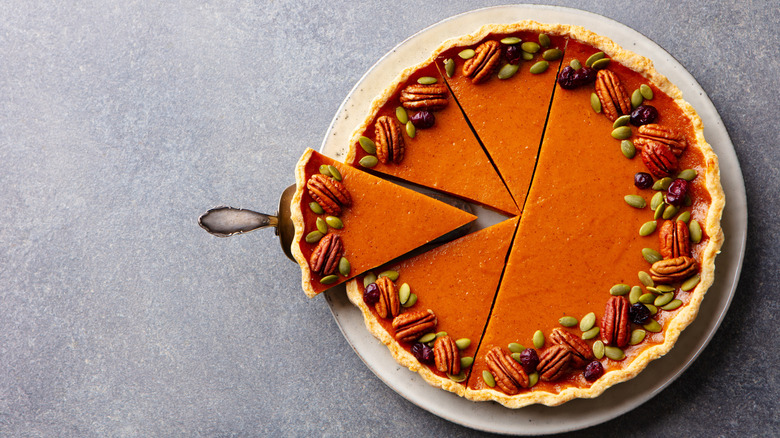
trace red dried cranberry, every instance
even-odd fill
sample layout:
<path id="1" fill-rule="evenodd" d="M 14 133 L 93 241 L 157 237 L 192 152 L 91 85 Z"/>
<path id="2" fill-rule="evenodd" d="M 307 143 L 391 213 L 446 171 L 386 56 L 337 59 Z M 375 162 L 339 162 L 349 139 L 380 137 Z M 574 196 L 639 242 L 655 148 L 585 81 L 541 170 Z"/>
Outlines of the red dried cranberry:
<path id="1" fill-rule="evenodd" d="M 598 361 L 591 361 L 586 367 L 584 372 L 584 376 L 586 380 L 590 381 L 594 381 L 601 377 L 605 373 L 602 364 Z"/>
<path id="2" fill-rule="evenodd" d="M 417 342 L 413 345 L 411 351 L 414 356 L 422 363 L 427 363 L 429 364 L 434 362 L 434 353 L 432 348 L 425 344 Z"/>
<path id="3" fill-rule="evenodd" d="M 435 123 L 435 118 L 432 112 L 427 111 L 423 110 L 416 113 L 411 116 L 410 119 L 415 127 L 415 128 L 420 129 L 426 129 L 432 127 Z"/>
<path id="4" fill-rule="evenodd" d="M 581 86 L 595 82 L 597 77 L 597 73 L 595 69 L 588 67 L 583 67 L 575 71 L 573 78 L 577 86 Z"/>
<path id="5" fill-rule="evenodd" d="M 372 305 L 376 304 L 379 300 L 380 296 L 380 292 L 378 286 L 374 283 L 370 283 L 365 289 L 363 294 L 363 298 L 364 302 L 368 305 Z"/>
<path id="6" fill-rule="evenodd" d="M 629 317 L 632 322 L 638 324 L 645 324 L 651 316 L 651 312 L 644 304 L 640 303 L 634 303 L 629 309 Z"/>
<path id="7" fill-rule="evenodd" d="M 557 80 L 560 87 L 568 90 L 576 88 L 579 84 L 575 81 L 574 77 L 576 72 L 571 66 L 565 66 L 560 72 Z"/>
<path id="8" fill-rule="evenodd" d="M 680 178 L 677 178 L 672 182 L 667 191 L 666 196 L 666 202 L 670 204 L 675 206 L 679 206 L 683 204 L 688 191 L 688 181 Z"/>
<path id="9" fill-rule="evenodd" d="M 649 173 L 643 172 L 639 172 L 635 174 L 635 179 L 634 183 L 637 188 L 643 189 L 647 189 L 651 188 L 654 182 L 652 177 Z"/>
<path id="10" fill-rule="evenodd" d="M 508 45 L 505 54 L 508 63 L 515 65 L 519 64 L 522 59 L 522 52 L 519 46 L 515 45 Z"/>
<path id="11" fill-rule="evenodd" d="M 656 108 L 650 105 L 640 105 L 630 113 L 630 123 L 635 126 L 639 126 L 652 123 L 656 120 L 658 116 L 658 112 Z"/>
<path id="12" fill-rule="evenodd" d="M 524 369 L 528 373 L 536 372 L 536 368 L 539 363 L 539 358 L 535 349 L 527 348 L 520 353 L 520 362 Z"/>

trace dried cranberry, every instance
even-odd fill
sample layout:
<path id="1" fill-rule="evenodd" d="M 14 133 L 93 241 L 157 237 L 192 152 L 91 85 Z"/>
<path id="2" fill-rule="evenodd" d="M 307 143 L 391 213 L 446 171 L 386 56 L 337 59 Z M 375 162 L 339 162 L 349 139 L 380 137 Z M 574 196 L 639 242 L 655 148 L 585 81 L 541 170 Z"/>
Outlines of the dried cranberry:
<path id="1" fill-rule="evenodd" d="M 658 116 L 658 112 L 656 108 L 650 105 L 640 105 L 630 113 L 630 123 L 635 126 L 639 126 L 647 124 L 652 123 L 656 120 Z"/>
<path id="2" fill-rule="evenodd" d="M 571 66 L 566 66 L 559 73 L 557 81 L 561 88 L 569 90 L 576 88 L 579 84 L 576 82 L 574 77 L 576 72 Z"/>
<path id="3" fill-rule="evenodd" d="M 415 127 L 415 128 L 420 129 L 426 129 L 432 127 L 435 123 L 435 118 L 432 112 L 427 111 L 423 110 L 416 113 L 411 116 L 410 119 Z"/>
<path id="4" fill-rule="evenodd" d="M 675 206 L 679 206 L 683 204 L 688 191 L 688 181 L 680 178 L 677 178 L 672 182 L 667 191 L 666 196 L 666 202 L 670 204 Z"/>
<path id="5" fill-rule="evenodd" d="M 581 86 L 595 82 L 597 77 L 597 73 L 595 69 L 588 67 L 583 67 L 575 71 L 573 78 L 577 86 Z"/>
<path id="6" fill-rule="evenodd" d="M 629 317 L 632 322 L 638 324 L 645 324 L 650 317 L 651 313 L 649 309 L 642 303 L 634 303 L 629 309 Z"/>
<path id="7" fill-rule="evenodd" d="M 586 380 L 590 381 L 594 381 L 601 377 L 605 373 L 602 364 L 598 361 L 591 361 L 586 367 L 584 372 L 584 376 Z"/>
<path id="8" fill-rule="evenodd" d="M 652 177 L 649 173 L 643 172 L 639 172 L 635 174 L 634 185 L 638 188 L 642 189 L 646 189 L 651 188 L 654 182 Z"/>
<path id="9" fill-rule="evenodd" d="M 376 304 L 379 300 L 380 296 L 380 292 L 378 286 L 374 283 L 370 283 L 365 289 L 363 294 L 363 298 L 364 302 L 368 305 L 372 305 Z"/>
<path id="10" fill-rule="evenodd" d="M 531 373 L 535 371 L 537 366 L 539 363 L 539 358 L 535 349 L 527 348 L 520 353 L 520 362 L 524 369 L 527 373 Z"/>
<path id="11" fill-rule="evenodd" d="M 515 45 L 509 45 L 506 50 L 505 55 L 508 63 L 516 65 L 519 64 L 522 59 L 522 52 L 519 46 Z"/>
<path id="12" fill-rule="evenodd" d="M 432 348 L 425 344 L 417 342 L 413 345 L 411 351 L 414 356 L 422 363 L 434 363 L 434 353 Z"/>

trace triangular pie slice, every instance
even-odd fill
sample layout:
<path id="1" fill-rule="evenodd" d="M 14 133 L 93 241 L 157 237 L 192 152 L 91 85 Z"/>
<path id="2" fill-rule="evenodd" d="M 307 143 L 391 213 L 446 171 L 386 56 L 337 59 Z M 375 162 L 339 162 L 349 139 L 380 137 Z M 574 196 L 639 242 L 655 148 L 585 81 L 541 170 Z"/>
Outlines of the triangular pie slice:
<path id="1" fill-rule="evenodd" d="M 429 341 L 436 349 L 436 343 L 455 343 L 456 348 L 441 346 L 439 350 L 451 353 L 450 362 L 440 359 L 439 363 L 461 363 L 461 358 L 471 358 L 475 353 L 484 329 L 505 263 L 507 253 L 518 222 L 518 217 L 502 222 L 403 261 L 386 265 L 373 271 L 370 280 L 361 275 L 347 283 L 348 298 L 362 310 L 367 328 L 389 348 L 396 360 L 413 371 L 417 371 L 429 383 L 461 395 L 465 392 L 465 381 L 471 366 L 462 367 L 454 376 L 438 369 L 435 361 L 419 361 L 412 349 L 423 349 L 422 345 L 415 346 L 423 335 L 431 338 L 438 333 L 442 337 L 445 333 L 450 338 L 439 341 Z M 367 285 L 383 271 L 393 271 L 399 274 L 395 282 L 390 282 L 396 290 L 408 287 L 413 296 L 402 293 L 408 307 L 400 306 L 401 315 L 393 318 L 380 314 L 375 303 L 367 304 L 364 295 Z M 417 331 L 409 321 L 422 325 Z M 435 326 L 431 324 L 431 314 L 437 322 Z"/>
<path id="2" fill-rule="evenodd" d="M 519 213 L 515 202 L 469 127 L 458 106 L 452 98 L 431 57 L 428 61 L 406 70 L 373 102 L 369 115 L 353 136 L 346 162 L 355 166 L 367 168 L 371 170 L 442 191 L 511 215 Z M 414 119 L 425 111 L 430 119 L 420 121 Z M 370 155 L 359 142 L 369 140 L 367 147 Z M 413 131 L 407 130 L 407 124 L 417 125 Z M 425 124 L 432 120 L 432 126 L 425 128 Z"/>
<path id="3" fill-rule="evenodd" d="M 311 149 L 306 149 L 296 167 L 297 187 L 291 205 L 291 215 L 296 230 L 291 252 L 301 267 L 303 291 L 310 297 L 359 274 L 400 256 L 476 219 L 474 215 L 414 191 L 410 190 L 329 158 Z"/>

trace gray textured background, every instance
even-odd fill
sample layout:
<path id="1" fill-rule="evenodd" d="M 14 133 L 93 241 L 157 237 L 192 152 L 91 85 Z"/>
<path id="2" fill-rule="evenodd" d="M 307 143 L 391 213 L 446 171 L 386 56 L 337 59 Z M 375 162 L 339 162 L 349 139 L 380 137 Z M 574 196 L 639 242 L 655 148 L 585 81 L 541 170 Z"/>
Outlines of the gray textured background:
<path id="1" fill-rule="evenodd" d="M 257 435 L 468 436 L 475 432 L 449 423 L 410 404 L 379 381 L 360 361 L 340 333 L 323 299 L 308 300 L 300 291 L 298 267 L 285 259 L 270 231 L 219 241 L 196 227 L 196 217 L 207 208 L 223 203 L 275 212 L 278 194 L 293 181 L 292 168 L 305 147 L 318 147 L 336 109 L 356 81 L 383 54 L 411 34 L 450 15 L 501 2 L 440 1 L 414 2 L 343 1 L 195 2 L 176 0 L 163 2 L 10 1 L 0 7 L 0 273 L 0 435 L 41 436 Z M 569 5 L 602 14 L 636 29 L 673 54 L 700 83 L 722 115 L 741 162 L 747 188 L 750 222 L 745 266 L 734 303 L 710 346 L 681 378 L 644 406 L 602 425 L 582 432 L 582 436 L 780 435 L 778 365 L 777 293 L 780 286 L 780 157 L 777 101 L 779 4 L 775 1 L 689 1 L 675 6 L 662 2 L 586 1 Z"/>

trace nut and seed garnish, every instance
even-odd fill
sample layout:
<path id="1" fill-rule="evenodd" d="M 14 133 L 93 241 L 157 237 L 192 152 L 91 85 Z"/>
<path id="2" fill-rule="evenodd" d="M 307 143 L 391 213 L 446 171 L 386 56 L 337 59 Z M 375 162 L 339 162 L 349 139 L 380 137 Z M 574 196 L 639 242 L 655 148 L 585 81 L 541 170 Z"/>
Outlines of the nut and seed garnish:
<path id="1" fill-rule="evenodd" d="M 625 359 L 625 355 L 624 351 L 620 348 L 612 346 L 605 346 L 605 356 L 610 359 L 617 361 Z"/>
<path id="2" fill-rule="evenodd" d="M 491 371 L 484 370 L 482 373 L 482 378 L 486 385 L 492 388 L 496 386 L 496 382 L 493 376 L 490 372 Z"/>
<path id="3" fill-rule="evenodd" d="M 663 294 L 656 297 L 653 303 L 656 307 L 662 307 L 670 302 L 674 299 L 674 295 L 672 292 L 668 292 Z"/>
<path id="4" fill-rule="evenodd" d="M 430 333 L 434 335 L 429 341 L 435 339 L 435 334 L 431 333 L 435 330 L 438 321 L 433 311 L 429 309 L 427 310 L 409 311 L 396 315 L 392 321 L 392 326 L 395 332 L 395 338 L 400 341 L 407 342 L 414 342 L 425 334 Z M 425 344 L 423 341 L 419 343 Z"/>
<path id="5" fill-rule="evenodd" d="M 564 316 L 559 319 L 559 324 L 565 327 L 573 327 L 578 324 L 578 323 L 577 319 L 571 316 Z"/>
<path id="6" fill-rule="evenodd" d="M 643 271 L 639 271 L 638 276 L 638 278 L 643 285 L 647 287 L 651 287 L 655 285 L 651 277 L 647 272 Z"/>
<path id="7" fill-rule="evenodd" d="M 434 345 L 434 352 L 436 368 L 441 372 L 453 375 L 459 374 L 461 370 L 460 351 L 456 343 L 456 341 L 449 336 L 444 336 L 436 339 Z"/>
<path id="8" fill-rule="evenodd" d="M 537 53 L 540 49 L 540 45 L 538 43 L 532 42 L 528 41 L 530 42 L 525 42 L 521 44 L 521 49 L 526 52 L 529 53 L 533 54 Z"/>
<path id="9" fill-rule="evenodd" d="M 703 237 L 703 233 L 700 225 L 697 220 L 691 220 L 689 224 L 689 228 L 690 238 L 693 243 L 699 243 Z"/>
<path id="10" fill-rule="evenodd" d="M 596 94 L 597 93 L 591 93 L 590 100 L 591 106 L 595 113 L 601 113 L 602 111 L 602 107 L 601 103 Z"/>
<path id="11" fill-rule="evenodd" d="M 581 62 L 577 59 L 572 59 L 570 62 L 569 66 L 571 66 L 574 70 L 578 70 L 582 68 L 582 66 Z"/>
<path id="12" fill-rule="evenodd" d="M 512 77 L 516 74 L 519 69 L 519 65 L 507 63 L 499 70 L 497 77 L 500 79 L 508 79 Z"/>
<path id="13" fill-rule="evenodd" d="M 604 373 L 604 369 L 602 364 L 598 361 L 594 360 L 587 365 L 583 374 L 584 378 L 588 381 L 592 382 L 596 380 L 601 377 Z"/>
<path id="14" fill-rule="evenodd" d="M 362 149 L 367 153 L 373 155 L 376 153 L 376 147 L 374 141 L 369 138 L 364 136 L 360 136 L 358 140 L 359 143 Z"/>
<path id="15" fill-rule="evenodd" d="M 378 160 L 384 164 L 393 163 L 398 164 L 403 160 L 405 149 L 404 139 L 401 133 L 401 128 L 399 123 L 388 116 L 381 116 L 377 121 L 375 125 L 376 151 Z"/>
<path id="16" fill-rule="evenodd" d="M 636 150 L 633 143 L 629 140 L 621 140 L 621 152 L 626 158 L 631 159 L 636 155 Z M 652 184 L 652 177 L 649 178 Z"/>
<path id="17" fill-rule="evenodd" d="M 402 307 L 407 308 L 414 306 L 416 303 L 418 298 L 416 294 L 415 293 L 411 293 L 406 303 L 402 304 Z"/>
<path id="18" fill-rule="evenodd" d="M 581 320 L 579 325 L 579 329 L 583 332 L 585 332 L 593 328 L 595 324 L 596 320 L 596 316 L 594 312 L 590 312 L 584 316 Z"/>
<path id="19" fill-rule="evenodd" d="M 309 203 L 309 207 L 312 212 L 319 215 L 324 213 L 324 211 L 320 205 L 317 202 L 313 201 Z"/>
<path id="20" fill-rule="evenodd" d="M 408 121 L 408 114 L 406 110 L 403 106 L 398 106 L 396 109 L 396 117 L 400 124 L 406 124 Z"/>
<path id="21" fill-rule="evenodd" d="M 669 205 L 664 208 L 664 209 L 662 213 L 662 218 L 665 219 L 670 219 L 679 212 L 679 207 L 673 205 Z"/>
<path id="22" fill-rule="evenodd" d="M 613 296 L 607 302 L 605 312 L 601 322 L 601 338 L 605 345 L 624 347 L 627 343 L 630 335 L 629 330 L 630 321 L 629 320 L 629 310 L 630 304 L 626 298 L 619 296 Z"/>
<path id="23" fill-rule="evenodd" d="M 410 138 L 414 138 L 416 135 L 416 128 L 412 121 L 411 120 L 406 123 L 405 128 L 407 134 Z"/>
<path id="24" fill-rule="evenodd" d="M 538 40 L 541 47 L 545 48 L 549 47 L 551 43 L 551 39 L 550 38 L 547 34 L 541 33 L 540 33 L 538 37 Z"/>
<path id="25" fill-rule="evenodd" d="M 664 199 L 663 192 L 660 191 L 655 193 L 651 200 L 650 207 L 654 212 L 660 205 L 664 203 Z"/>
<path id="26" fill-rule="evenodd" d="M 672 178 L 668 177 L 664 177 L 659 179 L 653 184 L 652 189 L 658 191 L 667 190 L 671 184 L 673 180 Z"/>
<path id="27" fill-rule="evenodd" d="M 606 58 L 602 58 L 592 63 L 591 66 L 593 69 L 600 70 L 604 69 L 610 64 L 611 60 L 612 59 Z"/>
<path id="28" fill-rule="evenodd" d="M 545 337 L 542 331 L 541 330 L 537 330 L 534 334 L 532 340 L 534 347 L 538 349 L 543 347 L 545 343 Z"/>
<path id="29" fill-rule="evenodd" d="M 644 99 L 651 100 L 653 99 L 653 90 L 648 85 L 644 84 L 641 84 L 639 90 L 640 92 L 644 98 Z"/>
<path id="30" fill-rule="evenodd" d="M 494 380 L 494 383 L 505 393 L 509 395 L 515 395 L 523 388 L 529 387 L 529 381 L 527 373 L 523 366 L 512 358 L 511 354 L 498 347 L 494 347 L 486 354 L 486 363 Z M 485 377 L 483 372 L 483 378 Z"/>
<path id="31" fill-rule="evenodd" d="M 400 101 L 404 109 L 418 111 L 422 110 L 431 111 L 438 111 L 448 106 L 449 100 L 448 101 L 449 92 L 446 84 L 412 84 L 406 87 L 401 92 Z M 403 121 L 399 118 L 400 124 L 406 124 L 409 120 Z"/>
<path id="32" fill-rule="evenodd" d="M 461 357 L 461 368 L 470 368 L 474 361 L 474 358 L 469 356 L 470 357 Z"/>
<path id="33" fill-rule="evenodd" d="M 658 220 L 658 219 L 662 218 L 663 214 L 665 210 L 668 205 L 666 203 L 662 202 L 662 203 L 658 205 L 654 212 L 653 219 Z"/>
<path id="34" fill-rule="evenodd" d="M 630 292 L 630 286 L 626 284 L 615 284 L 609 291 L 611 295 L 616 296 L 621 296 L 626 294 Z"/>
<path id="35" fill-rule="evenodd" d="M 460 338 L 455 341 L 456 345 L 459 350 L 464 350 L 468 348 L 471 344 L 471 340 L 468 338 Z"/>
<path id="36" fill-rule="evenodd" d="M 389 319 L 398 316 L 400 313 L 400 303 L 397 289 L 393 281 L 387 277 L 380 277 L 375 281 L 380 293 L 379 299 L 375 306 L 375 310 L 380 317 Z M 413 338 L 415 339 L 425 332 L 420 332 Z"/>
<path id="37" fill-rule="evenodd" d="M 590 329 L 582 333 L 581 339 L 586 340 L 592 339 L 599 335 L 600 331 L 600 327 L 596 326 L 595 326 Z"/>
<path id="38" fill-rule="evenodd" d="M 403 305 L 407 303 L 409 298 L 411 294 L 411 289 L 408 283 L 404 283 L 399 287 L 398 291 L 400 304 Z"/>
<path id="39" fill-rule="evenodd" d="M 636 109 L 638 107 L 643 103 L 644 99 L 639 89 L 635 89 L 637 90 L 634 90 L 631 96 L 631 102 L 632 108 Z"/>
<path id="40" fill-rule="evenodd" d="M 337 181 L 333 178 L 318 174 L 311 176 L 307 184 L 307 190 L 312 199 L 320 205 L 324 211 L 332 215 L 340 215 L 342 207 L 348 207 L 351 203 L 351 196 L 342 182 Z"/>
<path id="41" fill-rule="evenodd" d="M 632 323 L 639 324 L 643 324 L 647 322 L 651 315 L 650 311 L 646 305 L 642 303 L 633 303 L 629 309 L 629 318 Z"/>
<path id="42" fill-rule="evenodd" d="M 619 127 L 628 125 L 628 124 L 630 120 L 630 115 L 622 115 L 615 119 L 613 123 L 613 129 Z"/>
<path id="43" fill-rule="evenodd" d="M 448 58 L 448 59 L 444 61 L 445 74 L 446 74 L 448 78 L 452 78 L 454 76 L 455 70 L 456 67 L 455 62 L 452 58 Z"/>
<path id="44" fill-rule="evenodd" d="M 320 218 L 322 217 L 317 217 L 315 224 L 318 231 L 323 235 L 327 234 L 328 230 L 328 228 L 327 224 L 324 219 Z"/>
<path id="45" fill-rule="evenodd" d="M 605 351 L 605 347 L 602 341 L 598 340 L 593 343 L 592 349 L 595 358 L 600 360 L 604 357 Z"/>
<path id="46" fill-rule="evenodd" d="M 332 176 L 330 172 L 329 166 L 325 164 L 323 164 L 319 166 L 319 173 L 326 176 Z"/>
<path id="47" fill-rule="evenodd" d="M 565 346 L 556 344 L 547 349 L 541 354 L 539 364 L 537 367 L 541 380 L 550 382 L 561 378 L 569 370 L 572 359 L 572 350 Z"/>
<path id="48" fill-rule="evenodd" d="M 392 270 L 388 270 L 381 272 L 378 276 L 379 278 L 383 277 L 387 277 L 392 281 L 396 281 L 398 278 L 400 274 L 398 271 Z"/>
<path id="49" fill-rule="evenodd" d="M 594 62 L 603 58 L 606 56 L 604 52 L 597 52 L 588 57 L 585 63 L 586 66 L 591 67 Z"/>
<path id="50" fill-rule="evenodd" d="M 563 55 L 563 53 L 560 49 L 554 48 L 553 49 L 549 49 L 544 51 L 542 55 L 542 59 L 549 61 L 555 61 L 561 59 Z"/>
<path id="51" fill-rule="evenodd" d="M 525 349 L 521 344 L 517 343 L 509 343 L 508 348 L 511 352 L 516 353 L 520 353 Z"/>
<path id="52" fill-rule="evenodd" d="M 644 259 L 649 263 L 655 263 L 663 259 L 660 253 L 651 248 L 643 248 L 641 252 Z"/>
<path id="53" fill-rule="evenodd" d="M 476 54 L 474 50 L 472 49 L 466 49 L 459 52 L 458 55 L 461 59 L 467 60 L 473 58 Z"/>
<path id="54" fill-rule="evenodd" d="M 509 36 L 511 37 L 506 37 L 500 40 L 501 43 L 507 45 L 512 45 L 517 44 L 521 42 L 520 38 L 513 36 Z"/>
<path id="55" fill-rule="evenodd" d="M 596 92 L 602 105 L 605 114 L 610 121 L 614 121 L 621 115 L 630 114 L 631 110 L 631 105 L 629 96 L 627 95 L 623 86 L 616 74 L 608 70 L 599 70 L 597 74 L 596 85 Z"/>
<path id="56" fill-rule="evenodd" d="M 378 164 L 379 160 L 375 156 L 371 155 L 367 155 L 365 156 L 359 160 L 359 164 L 364 167 L 368 168 L 372 168 L 376 166 Z"/>
<path id="57" fill-rule="evenodd" d="M 333 234 L 328 234 L 320 239 L 315 249 L 312 253 L 309 259 L 311 271 L 321 276 L 327 276 L 335 273 L 338 267 L 339 262 L 344 252 L 344 246 L 340 236 Z"/>
<path id="58" fill-rule="evenodd" d="M 630 138 L 632 134 L 631 128 L 627 126 L 621 126 L 616 128 L 611 132 L 611 136 L 616 139 L 620 140 L 624 140 Z"/>
<path id="59" fill-rule="evenodd" d="M 522 351 L 519 355 L 518 363 L 522 365 L 526 373 L 530 373 L 536 370 L 539 363 L 539 357 L 535 349 L 527 348 Z"/>
<path id="60" fill-rule="evenodd" d="M 690 211 L 686 211 L 682 213 L 677 217 L 676 221 L 682 222 L 686 224 L 686 227 L 688 224 L 691 216 Z"/>
<path id="61" fill-rule="evenodd" d="M 338 268 L 339 272 L 342 276 L 347 277 L 350 275 L 351 269 L 351 265 L 346 257 L 342 257 L 339 262 Z"/>
<path id="62" fill-rule="evenodd" d="M 653 264 L 650 271 L 651 276 L 656 283 L 663 284 L 669 284 L 678 282 L 686 279 L 697 273 L 698 266 L 694 258 L 686 256 L 681 256 L 676 258 L 660 260 Z"/>
<path id="63" fill-rule="evenodd" d="M 363 293 L 363 300 L 365 304 L 369 306 L 374 306 L 379 300 L 380 296 L 379 287 L 374 283 L 372 282 L 366 285 L 365 284 L 365 289 Z M 364 277 L 364 284 L 366 283 L 366 279 Z"/>
<path id="64" fill-rule="evenodd" d="M 695 288 L 698 283 L 699 283 L 701 278 L 698 274 L 695 275 L 685 280 L 680 287 L 681 290 L 686 292 L 691 290 Z"/>
<path id="65" fill-rule="evenodd" d="M 332 274 L 333 275 L 328 275 L 320 279 L 320 283 L 326 285 L 335 283 L 338 279 L 338 275 Z"/>
<path id="66" fill-rule="evenodd" d="M 437 79 L 433 77 L 428 76 L 424 76 L 417 79 L 417 83 L 423 85 L 428 85 L 435 84 L 437 83 Z"/>
<path id="67" fill-rule="evenodd" d="M 332 165 L 327 166 L 330 176 L 333 178 L 337 181 L 341 181 L 344 179 L 343 178 L 340 172 L 336 167 Z"/>
<path id="68" fill-rule="evenodd" d="M 679 221 L 667 220 L 662 225 L 659 234 L 660 252 L 663 258 L 668 259 L 684 256 L 691 256 L 689 228 L 685 222 Z"/>
<path id="69" fill-rule="evenodd" d="M 323 233 L 318 230 L 314 230 L 306 235 L 304 240 L 308 243 L 312 244 L 318 242 L 324 235 L 324 233 Z"/>
<path id="70" fill-rule="evenodd" d="M 467 77 L 471 79 L 472 83 L 476 84 L 484 81 L 488 79 L 492 73 L 497 68 L 501 55 L 501 50 L 500 45 L 497 41 L 489 40 L 479 45 L 474 51 L 475 55 L 466 61 L 462 68 L 462 73 Z"/>
<path id="71" fill-rule="evenodd" d="M 696 178 L 697 174 L 696 170 L 692 169 L 685 169 L 678 174 L 677 178 L 685 180 L 690 182 L 691 181 Z"/>
<path id="72" fill-rule="evenodd" d="M 662 327 L 658 321 L 652 319 L 647 323 L 642 326 L 645 330 L 653 333 L 657 333 L 661 331 L 662 331 Z"/>
<path id="73" fill-rule="evenodd" d="M 677 299 L 674 299 L 666 305 L 662 307 L 663 310 L 668 311 L 676 310 L 678 308 L 683 304 L 681 300 Z"/>
<path id="74" fill-rule="evenodd" d="M 653 233 L 656 229 L 657 225 L 657 221 L 653 220 L 654 221 L 649 221 L 644 223 L 640 228 L 639 233 L 639 235 L 644 237 L 649 235 Z"/>
<path id="75" fill-rule="evenodd" d="M 559 328 L 554 328 L 550 336 L 550 339 L 553 344 L 562 345 L 568 348 L 572 351 L 572 365 L 576 368 L 582 368 L 593 358 L 593 354 L 589 345 L 578 337 L 563 329 Z"/>
<path id="76" fill-rule="evenodd" d="M 363 281 L 364 287 L 368 288 L 367 287 L 371 284 L 376 282 L 377 277 L 373 272 L 369 272 L 364 276 Z"/>
<path id="77" fill-rule="evenodd" d="M 629 301 L 632 305 L 637 303 L 642 294 L 642 290 L 641 287 L 637 286 L 633 286 L 630 291 L 629 294 Z"/>
<path id="78" fill-rule="evenodd" d="M 539 74 L 543 73 L 547 70 L 549 66 L 549 62 L 544 60 L 540 61 L 539 61 L 532 66 L 531 67 L 529 71 L 533 74 Z"/>
<path id="79" fill-rule="evenodd" d="M 343 221 L 339 218 L 335 216 L 326 216 L 325 221 L 329 227 L 336 229 L 342 229 L 344 226 Z M 320 219 L 322 218 L 317 218 Z"/>
<path id="80" fill-rule="evenodd" d="M 627 195 L 623 197 L 625 201 L 629 206 L 639 209 L 643 209 L 646 205 L 646 202 L 644 198 L 638 195 Z"/>

